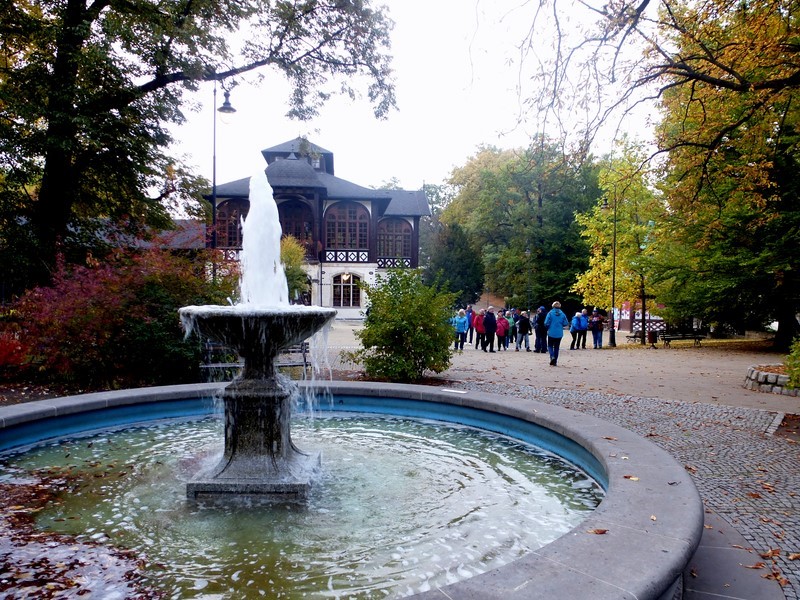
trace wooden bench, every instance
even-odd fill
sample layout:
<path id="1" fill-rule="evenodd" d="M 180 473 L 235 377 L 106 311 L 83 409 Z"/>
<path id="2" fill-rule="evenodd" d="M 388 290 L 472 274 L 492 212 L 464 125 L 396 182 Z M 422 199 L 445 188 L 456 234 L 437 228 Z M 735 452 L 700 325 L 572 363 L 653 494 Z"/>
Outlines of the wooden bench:
<path id="1" fill-rule="evenodd" d="M 305 341 L 299 344 L 289 347 L 276 357 L 275 367 L 282 368 L 302 367 L 302 376 L 304 380 L 308 378 L 312 366 L 309 357 L 309 343 Z M 215 362 L 207 361 L 199 366 L 205 382 L 218 381 L 229 381 L 236 377 L 244 366 L 243 360 L 228 362 Z M 212 351 L 218 352 L 225 349 L 219 345 L 209 349 L 209 358 Z"/>
<path id="2" fill-rule="evenodd" d="M 642 332 L 635 332 L 635 333 L 627 335 L 626 336 L 627 342 L 630 343 L 641 343 L 643 338 L 643 336 Z"/>
<path id="3" fill-rule="evenodd" d="M 670 347 L 670 343 L 673 341 L 688 340 L 693 340 L 695 346 L 700 346 L 702 341 L 705 337 L 704 335 L 697 333 L 661 333 L 661 339 L 665 348 Z"/>

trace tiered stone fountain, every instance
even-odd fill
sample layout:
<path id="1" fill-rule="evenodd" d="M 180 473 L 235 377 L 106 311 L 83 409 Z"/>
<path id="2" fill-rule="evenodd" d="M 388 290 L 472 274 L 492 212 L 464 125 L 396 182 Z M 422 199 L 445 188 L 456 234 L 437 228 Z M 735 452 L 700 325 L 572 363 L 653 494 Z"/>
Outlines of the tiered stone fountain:
<path id="1" fill-rule="evenodd" d="M 193 332 L 237 350 L 244 361 L 243 373 L 224 389 L 225 440 L 223 457 L 215 467 L 198 475 L 187 484 L 187 497 L 194 499 L 217 499 L 234 496 L 269 501 L 297 501 L 305 498 L 311 485 L 311 479 L 320 461 L 319 455 L 303 453 L 292 443 L 290 425 L 292 400 L 290 391 L 277 373 L 275 360 L 281 351 L 308 338 L 321 329 L 336 316 L 335 309 L 289 305 L 285 273 L 280 262 L 280 226 L 271 188 L 263 172 L 251 178 L 250 210 L 243 226 L 243 246 L 241 287 L 242 303 L 230 306 L 186 306 L 179 311 L 187 336 Z"/>

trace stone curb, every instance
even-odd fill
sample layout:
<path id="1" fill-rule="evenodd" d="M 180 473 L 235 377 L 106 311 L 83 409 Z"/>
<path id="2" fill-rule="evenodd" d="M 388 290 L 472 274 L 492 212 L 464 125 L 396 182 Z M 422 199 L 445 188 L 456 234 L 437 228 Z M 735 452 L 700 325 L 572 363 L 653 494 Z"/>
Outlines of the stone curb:
<path id="1" fill-rule="evenodd" d="M 354 382 L 325 382 L 334 397 L 358 396 L 406 399 L 462 407 L 513 417 L 545 428 L 579 444 L 595 458 L 604 469 L 608 485 L 605 498 L 587 520 L 557 540 L 502 567 L 451 585 L 418 594 L 420 600 L 468 599 L 473 598 L 515 600 L 566 598 L 668 600 L 681 591 L 683 570 L 701 541 L 704 518 L 702 501 L 688 472 L 664 450 L 630 431 L 608 421 L 530 399 L 475 392 L 465 394 L 424 386 Z M 4 428 L 61 415 L 72 415 L 89 410 L 195 398 L 217 392 L 221 386 L 204 384 L 108 392 L 42 401 L 0 408 L 0 437 Z"/>
<path id="2" fill-rule="evenodd" d="M 789 375 L 781 374 L 758 370 L 758 365 L 749 367 L 743 387 L 750 390 L 787 396 L 791 396 L 795 397 L 800 395 L 800 389 L 788 387 L 789 381 Z"/>

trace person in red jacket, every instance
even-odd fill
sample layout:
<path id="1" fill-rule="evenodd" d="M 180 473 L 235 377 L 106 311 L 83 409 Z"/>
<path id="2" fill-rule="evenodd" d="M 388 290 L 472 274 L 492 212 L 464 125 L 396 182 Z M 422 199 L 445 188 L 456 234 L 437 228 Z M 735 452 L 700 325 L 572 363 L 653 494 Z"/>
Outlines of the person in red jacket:
<path id="1" fill-rule="evenodd" d="M 473 325 L 475 330 L 475 349 L 483 348 L 484 344 L 485 336 L 485 329 L 483 323 L 484 318 L 485 314 L 485 310 L 481 309 L 475 316 L 473 321 Z"/>
<path id="2" fill-rule="evenodd" d="M 498 314 L 496 320 L 496 333 L 498 348 L 498 350 L 506 350 L 507 337 L 509 330 L 509 324 L 507 319 L 506 319 L 504 311 L 501 310 Z"/>

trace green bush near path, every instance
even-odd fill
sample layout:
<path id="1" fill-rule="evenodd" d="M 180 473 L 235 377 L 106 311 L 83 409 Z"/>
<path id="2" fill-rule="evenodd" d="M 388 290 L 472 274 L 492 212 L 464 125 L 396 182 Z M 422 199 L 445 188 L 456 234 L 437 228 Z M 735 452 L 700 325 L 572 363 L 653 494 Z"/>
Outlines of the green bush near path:
<path id="1" fill-rule="evenodd" d="M 443 291 L 438 284 L 428 286 L 423 284 L 420 270 L 390 270 L 386 276 L 380 277 L 375 285 L 359 284 L 368 294 L 369 306 L 363 329 L 354 333 L 364 348 L 343 354 L 346 359 L 364 366 L 367 377 L 396 382 L 410 382 L 422 379 L 426 370 L 440 374 L 450 366 L 451 348 L 454 338 L 454 331 L 450 321 L 456 294 Z"/>
<path id="2" fill-rule="evenodd" d="M 800 337 L 794 340 L 785 362 L 789 378 L 789 383 L 787 387 L 794 389 L 800 388 Z"/>

